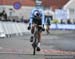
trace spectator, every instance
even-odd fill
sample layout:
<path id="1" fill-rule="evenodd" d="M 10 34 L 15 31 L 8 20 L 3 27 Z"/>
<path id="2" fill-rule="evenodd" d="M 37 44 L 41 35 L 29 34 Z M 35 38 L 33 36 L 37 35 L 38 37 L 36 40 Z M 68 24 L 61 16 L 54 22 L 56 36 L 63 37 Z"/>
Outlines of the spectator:
<path id="1" fill-rule="evenodd" d="M 65 24 L 62 19 L 60 23 L 62 24 Z"/>
<path id="2" fill-rule="evenodd" d="M 5 10 L 3 10 L 2 14 L 5 21 L 7 21 L 7 12 L 6 14 Z"/>
<path id="3" fill-rule="evenodd" d="M 69 18 L 67 21 L 67 24 L 72 24 Z"/>

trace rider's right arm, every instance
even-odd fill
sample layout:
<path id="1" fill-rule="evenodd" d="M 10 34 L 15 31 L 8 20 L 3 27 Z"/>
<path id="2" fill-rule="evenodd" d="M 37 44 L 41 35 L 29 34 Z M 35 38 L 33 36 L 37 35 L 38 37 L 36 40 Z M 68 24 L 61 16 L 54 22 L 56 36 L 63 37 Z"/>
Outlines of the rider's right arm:
<path id="1" fill-rule="evenodd" d="M 28 30 L 32 29 L 31 28 L 32 20 L 31 18 L 29 19 Z"/>
<path id="2" fill-rule="evenodd" d="M 31 12 L 30 14 L 29 23 L 30 28 L 31 27 L 33 19 L 32 20 L 33 16 L 32 13 L 34 12 Z"/>
<path id="3" fill-rule="evenodd" d="M 30 18 L 29 21 L 29 26 L 31 27 L 32 22 L 32 18 Z"/>
<path id="4" fill-rule="evenodd" d="M 29 22 L 28 26 L 28 30 L 32 29 L 31 28 L 32 22 L 32 15 L 30 14 Z"/>
<path id="5" fill-rule="evenodd" d="M 29 22 L 29 26 L 32 26 L 33 17 L 33 13 L 35 9 L 33 9 L 30 14 Z"/>

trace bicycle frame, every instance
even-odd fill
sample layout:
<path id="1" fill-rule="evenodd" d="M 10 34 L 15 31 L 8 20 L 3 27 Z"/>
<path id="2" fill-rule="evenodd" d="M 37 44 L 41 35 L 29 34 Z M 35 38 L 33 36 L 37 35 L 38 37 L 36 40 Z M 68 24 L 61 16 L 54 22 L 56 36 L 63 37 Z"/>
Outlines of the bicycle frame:
<path id="1" fill-rule="evenodd" d="M 34 56 L 36 52 L 36 48 L 38 43 L 38 26 L 41 27 L 43 26 L 41 25 L 34 24 L 35 27 L 34 30 L 33 42 L 33 46 L 32 44 L 33 48 L 33 54 Z"/>
<path id="2" fill-rule="evenodd" d="M 35 55 L 37 45 L 38 37 L 38 29 L 36 25 L 34 31 L 34 36 L 33 47 L 34 51 L 33 49 L 33 55 Z"/>

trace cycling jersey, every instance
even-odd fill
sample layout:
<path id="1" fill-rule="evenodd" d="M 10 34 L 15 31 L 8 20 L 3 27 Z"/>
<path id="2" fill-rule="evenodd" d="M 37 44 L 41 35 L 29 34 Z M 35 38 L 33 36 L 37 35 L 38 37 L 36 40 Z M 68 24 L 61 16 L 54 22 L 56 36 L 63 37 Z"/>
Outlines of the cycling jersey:
<path id="1" fill-rule="evenodd" d="M 47 17 L 45 18 L 46 22 L 47 25 L 51 25 L 51 21 L 50 23 L 51 19 L 52 18 Z"/>
<path id="2" fill-rule="evenodd" d="M 32 24 L 33 23 L 34 23 L 38 25 L 42 25 L 42 21 L 41 17 L 36 16 L 34 17 L 33 18 Z"/>
<path id="3" fill-rule="evenodd" d="M 33 21 L 34 22 L 36 23 L 37 19 L 34 18 L 33 14 L 35 10 L 37 10 L 42 14 L 41 19 L 41 21 L 39 21 L 39 25 L 40 24 L 44 25 L 45 24 L 44 17 L 44 13 L 42 9 L 38 9 L 37 8 L 33 9 L 30 15 L 29 23 L 31 27 Z"/>

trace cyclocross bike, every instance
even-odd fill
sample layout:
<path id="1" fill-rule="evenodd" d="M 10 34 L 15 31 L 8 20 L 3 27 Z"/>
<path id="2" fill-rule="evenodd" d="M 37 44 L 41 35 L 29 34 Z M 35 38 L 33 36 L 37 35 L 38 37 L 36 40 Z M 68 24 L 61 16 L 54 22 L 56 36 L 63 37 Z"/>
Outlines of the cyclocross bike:
<path id="1" fill-rule="evenodd" d="M 33 55 L 37 54 L 36 53 L 36 50 L 38 42 L 38 26 L 42 27 L 42 25 L 37 25 L 35 24 L 34 32 L 33 41 L 33 45 L 32 43 L 33 49 Z"/>

